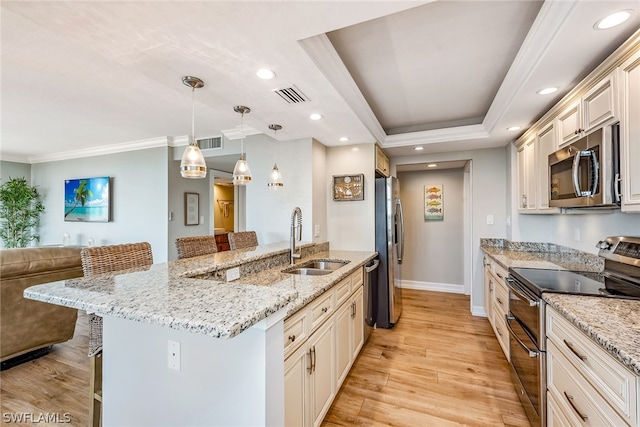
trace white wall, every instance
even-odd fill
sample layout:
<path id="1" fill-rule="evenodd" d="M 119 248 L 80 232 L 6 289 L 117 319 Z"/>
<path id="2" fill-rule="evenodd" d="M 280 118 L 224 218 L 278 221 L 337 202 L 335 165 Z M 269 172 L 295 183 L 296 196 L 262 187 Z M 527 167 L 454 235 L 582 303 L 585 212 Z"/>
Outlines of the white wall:
<path id="1" fill-rule="evenodd" d="M 400 157 L 392 159 L 393 166 L 404 164 L 414 164 L 453 160 L 472 160 L 471 188 L 471 220 L 472 272 L 471 295 L 472 311 L 481 313 L 483 302 L 483 286 L 482 253 L 479 247 L 480 238 L 505 238 L 506 234 L 507 192 L 507 154 L 505 148 L 490 149 Z M 446 265 L 450 268 L 461 269 L 464 260 L 451 261 Z M 494 225 L 486 225 L 486 218 L 489 214 L 494 216 Z"/>
<path id="2" fill-rule="evenodd" d="M 15 162 L 5 161 L 0 161 L 0 184 L 3 184 L 9 180 L 9 178 L 25 178 L 29 184 L 30 183 L 31 177 L 31 165 L 29 164 Z"/>
<path id="3" fill-rule="evenodd" d="M 375 162 L 375 144 L 361 144 L 363 145 L 331 147 L 327 147 L 327 172 L 326 183 L 328 240 L 332 249 L 343 250 L 375 250 L 375 174 L 374 170 Z M 365 192 L 363 201 L 333 201 L 331 184 L 333 175 L 359 174 L 363 173 L 365 177 Z"/>
<path id="4" fill-rule="evenodd" d="M 327 211 L 328 197 L 326 192 L 327 184 L 331 177 L 327 178 L 327 148 L 320 143 L 314 140 L 312 145 L 313 159 L 313 175 L 312 192 L 313 196 L 312 201 L 313 206 L 312 218 L 313 242 L 322 242 L 327 241 Z M 319 227 L 319 235 L 314 234 L 316 227 Z"/>
<path id="5" fill-rule="evenodd" d="M 131 242 L 147 241 L 151 244 L 155 263 L 167 261 L 167 189 L 168 185 L 167 168 L 169 155 L 167 147 L 156 148 L 83 158 L 35 164 L 31 165 L 31 183 L 37 186 L 42 194 L 46 210 L 42 218 L 40 231 L 42 244 L 61 244 L 64 232 L 71 234 L 71 244 L 86 245 L 89 238 L 93 236 L 96 245 L 117 244 Z M 112 177 L 112 193 L 113 221 L 106 223 L 90 223 L 64 222 L 64 179 L 92 177 L 107 176 Z"/>
<path id="6" fill-rule="evenodd" d="M 462 266 L 464 251 L 464 169 L 446 169 L 444 170 L 416 171 L 398 173 L 405 224 L 405 254 L 402 267 L 402 281 L 403 287 L 407 286 L 419 289 L 444 289 L 463 293 L 464 273 Z M 425 221 L 425 202 L 424 187 L 434 185 L 443 185 L 444 220 Z M 451 268 L 452 263 L 458 264 L 459 268 Z"/>
<path id="7" fill-rule="evenodd" d="M 177 259 L 177 249 L 175 245 L 175 239 L 179 237 L 206 235 L 210 234 L 210 221 L 211 209 L 209 185 L 209 171 L 205 179 L 187 179 L 182 177 L 180 173 L 180 161 L 169 158 L 167 162 L 167 170 L 168 184 L 166 188 L 168 200 L 168 206 L 164 208 L 164 212 L 167 231 L 167 244 L 168 260 L 173 260 Z M 199 193 L 199 225 L 185 225 L 185 192 L 195 193 Z M 180 152 L 184 151 L 184 147 L 169 149 L 174 151 L 174 157 L 176 151 Z"/>
<path id="8" fill-rule="evenodd" d="M 290 235 L 291 213 L 295 207 L 300 207 L 303 214 L 303 241 L 312 241 L 313 199 L 313 157 L 312 146 L 313 142 L 311 138 L 291 141 L 277 141 L 264 134 L 249 136 L 245 141 L 245 150 L 253 178 L 252 182 L 246 186 L 246 229 L 256 231 L 259 243 L 264 244 L 289 240 Z M 268 176 L 276 159 L 283 178 L 284 187 L 275 191 L 267 187 Z"/>

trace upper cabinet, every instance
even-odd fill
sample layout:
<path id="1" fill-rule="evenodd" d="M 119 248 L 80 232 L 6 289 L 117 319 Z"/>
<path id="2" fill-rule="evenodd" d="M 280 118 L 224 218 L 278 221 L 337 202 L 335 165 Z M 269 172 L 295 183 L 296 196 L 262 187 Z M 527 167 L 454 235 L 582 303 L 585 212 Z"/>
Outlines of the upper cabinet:
<path id="1" fill-rule="evenodd" d="M 390 177 L 390 163 L 389 159 L 382 149 L 377 145 L 376 146 L 375 155 L 375 159 L 376 171 L 382 175 L 386 177 Z"/>
<path id="2" fill-rule="evenodd" d="M 559 148 L 570 143 L 590 132 L 591 130 L 608 122 L 612 123 L 618 119 L 616 115 L 617 111 L 616 104 L 617 96 L 616 87 L 615 70 L 595 84 L 591 89 L 560 112 L 557 118 L 557 126 L 559 130 L 560 138 Z"/>
<path id="3" fill-rule="evenodd" d="M 560 209 L 548 207 L 552 184 L 549 177 L 548 158 L 550 154 L 601 127 L 620 122 L 620 176 L 610 178 L 620 182 L 622 212 L 640 212 L 640 169 L 637 165 L 640 154 L 640 32 L 639 30 L 543 116 L 514 143 L 516 147 L 516 172 L 517 198 L 515 202 L 519 213 L 561 213 Z"/>
<path id="4" fill-rule="evenodd" d="M 629 212 L 640 212 L 640 168 L 638 164 L 640 156 L 640 48 L 620 66 L 620 95 L 622 110 L 620 123 L 621 151 L 621 173 L 622 211 Z"/>

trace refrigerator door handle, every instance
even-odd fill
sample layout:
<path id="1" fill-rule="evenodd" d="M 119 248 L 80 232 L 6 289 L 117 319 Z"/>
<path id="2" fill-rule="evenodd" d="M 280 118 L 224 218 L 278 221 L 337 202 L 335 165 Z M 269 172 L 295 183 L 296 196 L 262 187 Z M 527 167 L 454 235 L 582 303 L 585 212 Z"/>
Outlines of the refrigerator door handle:
<path id="1" fill-rule="evenodd" d="M 404 228 L 404 219 L 401 201 L 400 199 L 396 199 L 396 206 L 397 216 L 399 217 L 400 225 L 399 223 L 400 233 L 400 240 L 398 243 L 398 264 L 402 264 L 404 252 L 404 243 L 405 239 Z"/>

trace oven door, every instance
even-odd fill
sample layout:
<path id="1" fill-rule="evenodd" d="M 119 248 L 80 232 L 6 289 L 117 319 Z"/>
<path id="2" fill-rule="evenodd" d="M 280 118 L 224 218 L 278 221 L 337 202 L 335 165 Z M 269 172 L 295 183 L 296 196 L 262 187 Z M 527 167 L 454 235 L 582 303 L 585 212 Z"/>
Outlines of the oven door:
<path id="1" fill-rule="evenodd" d="M 519 390 L 519 397 L 531 422 L 535 426 L 542 425 L 545 397 L 543 388 L 544 376 L 543 362 L 544 354 L 536 345 L 532 338 L 527 332 L 519 320 L 510 315 L 506 315 L 506 319 L 510 337 L 510 360 L 514 376 L 517 381 L 515 385 Z"/>

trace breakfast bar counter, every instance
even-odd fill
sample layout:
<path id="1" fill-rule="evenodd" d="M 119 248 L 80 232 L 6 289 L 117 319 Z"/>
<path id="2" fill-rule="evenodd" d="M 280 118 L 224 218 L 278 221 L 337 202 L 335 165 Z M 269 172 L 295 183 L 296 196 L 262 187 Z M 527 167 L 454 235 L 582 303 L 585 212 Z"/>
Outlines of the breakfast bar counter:
<path id="1" fill-rule="evenodd" d="M 24 291 L 27 298 L 83 310 L 103 316 L 103 425 L 169 426 L 226 425 L 284 425 L 284 320 L 376 256 L 375 252 L 339 251 L 329 250 L 328 244 L 302 244 L 303 258 L 296 263 L 311 259 L 333 259 L 348 262 L 329 274 L 318 276 L 295 275 L 282 271 L 289 267 L 289 247 L 287 242 L 208 255 L 153 265 L 147 270 L 131 270 L 34 286 Z"/>

